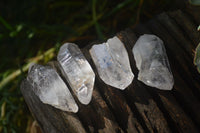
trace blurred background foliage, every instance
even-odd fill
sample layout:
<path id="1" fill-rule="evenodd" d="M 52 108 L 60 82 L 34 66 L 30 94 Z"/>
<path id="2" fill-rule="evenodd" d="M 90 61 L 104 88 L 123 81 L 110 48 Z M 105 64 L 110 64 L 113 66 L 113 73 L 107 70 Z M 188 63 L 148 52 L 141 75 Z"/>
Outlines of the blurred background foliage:
<path id="1" fill-rule="evenodd" d="M 0 5 L 0 82 L 0 132 L 5 133 L 20 133 L 29 132 L 34 124 L 34 121 L 30 113 L 20 92 L 20 83 L 27 73 L 26 72 L 31 62 L 45 63 L 54 58 L 60 46 L 63 42 L 75 42 L 81 47 L 83 47 L 91 42 L 95 40 L 103 40 L 128 27 L 134 27 L 136 24 L 144 22 L 156 15 L 162 12 L 179 8 L 184 1 L 178 0 L 102 0 L 23 0 L 1 0 Z"/>

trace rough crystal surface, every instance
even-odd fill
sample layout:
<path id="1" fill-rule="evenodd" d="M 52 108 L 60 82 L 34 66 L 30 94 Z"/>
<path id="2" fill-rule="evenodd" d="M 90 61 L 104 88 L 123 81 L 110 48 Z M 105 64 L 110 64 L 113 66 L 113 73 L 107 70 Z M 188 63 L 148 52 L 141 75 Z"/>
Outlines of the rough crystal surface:
<path id="1" fill-rule="evenodd" d="M 98 73 L 101 79 L 107 84 L 117 88 L 123 90 L 131 83 L 134 77 L 130 65 L 128 54 L 125 48 L 123 43 L 119 40 L 119 38 L 115 36 L 107 41 L 108 42 L 96 45 L 93 45 L 90 51 L 91 56 L 95 64 L 98 71 Z"/>
<path id="2" fill-rule="evenodd" d="M 90 65 L 78 47 L 78 46 L 72 43 L 65 43 L 60 49 L 59 53 L 58 54 L 57 59 L 60 65 L 64 75 L 69 83 L 73 91 L 77 97 L 79 101 L 83 104 L 89 104 L 90 100 L 91 101 L 93 89 L 94 85 L 95 75 Z"/>
<path id="3" fill-rule="evenodd" d="M 133 48 L 132 51 L 133 52 L 136 63 L 136 65 L 139 70 L 139 72 L 138 79 L 144 83 L 150 86 L 155 87 L 159 89 L 166 90 L 171 90 L 173 87 L 174 82 L 172 73 L 171 72 L 170 67 L 167 56 L 165 48 L 162 40 L 156 36 L 155 35 L 151 35 L 145 34 L 141 36 L 140 36 Z"/>
<path id="4" fill-rule="evenodd" d="M 34 93 L 36 94 L 43 103 L 51 105 L 55 107 L 64 111 L 75 112 L 79 111 L 78 110 L 78 107 L 68 88 L 64 82 L 58 74 L 52 67 L 48 66 L 44 66 L 35 64 L 36 65 L 32 65 L 30 69 L 29 67 L 29 73 L 27 77 L 27 80 L 32 84 Z"/>

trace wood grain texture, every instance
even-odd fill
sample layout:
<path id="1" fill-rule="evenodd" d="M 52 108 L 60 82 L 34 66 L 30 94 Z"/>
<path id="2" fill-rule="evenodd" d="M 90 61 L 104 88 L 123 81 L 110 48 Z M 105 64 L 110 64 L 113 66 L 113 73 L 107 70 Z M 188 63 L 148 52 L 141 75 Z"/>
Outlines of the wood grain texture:
<path id="1" fill-rule="evenodd" d="M 95 84 L 91 103 L 86 106 L 79 103 L 76 98 L 79 108 L 79 112 L 75 114 L 61 111 L 50 106 L 42 103 L 38 98 L 31 90 L 31 86 L 25 79 L 21 85 L 21 91 L 30 110 L 44 133 L 83 133 L 87 132 L 92 133 L 144 133 L 149 132 L 154 133 L 165 133 L 176 132 L 193 133 L 200 132 L 200 75 L 193 64 L 193 51 L 200 40 L 200 33 L 196 31 L 197 26 L 200 21 L 199 8 L 193 8 L 190 6 L 182 11 L 180 10 L 172 12 L 162 13 L 146 23 L 138 25 L 135 29 L 127 29 L 116 34 L 124 44 L 128 53 L 132 70 L 135 75 L 135 77 L 131 85 L 123 91 L 117 89 L 105 84 L 99 77 L 88 51 L 91 47 L 92 43 L 82 49 L 82 50 L 87 59 L 90 63 L 96 75 Z M 166 48 L 175 82 L 174 87 L 172 91 L 162 91 L 148 86 L 137 80 L 137 70 L 132 52 L 132 49 L 138 37 L 143 34 L 155 34 L 163 40 Z M 62 76 L 58 68 L 57 62 L 48 63 Z"/>

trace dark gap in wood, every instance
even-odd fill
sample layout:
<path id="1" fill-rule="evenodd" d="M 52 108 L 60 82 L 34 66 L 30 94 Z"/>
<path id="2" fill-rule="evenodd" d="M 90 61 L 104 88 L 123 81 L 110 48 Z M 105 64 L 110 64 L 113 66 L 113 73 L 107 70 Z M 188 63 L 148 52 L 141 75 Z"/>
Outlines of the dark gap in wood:
<path id="1" fill-rule="evenodd" d="M 84 117 L 83 118 L 81 113 L 77 113 L 77 115 L 79 118 L 86 131 L 89 133 L 91 133 L 90 129 L 89 128 L 87 123 L 85 122 Z M 80 108 L 79 107 L 79 109 L 80 109 Z"/>
<path id="2" fill-rule="evenodd" d="M 107 132 L 108 129 L 105 126 L 105 122 L 103 118 L 102 114 L 98 113 L 97 110 L 98 110 L 97 108 L 95 109 L 92 103 L 93 103 L 93 99 L 89 105 L 81 105 L 79 104 L 80 109 L 78 113 L 79 114 L 82 116 L 79 116 L 83 118 L 83 122 L 86 123 L 91 133 L 92 132 L 99 132 L 101 130 L 105 132 Z M 114 127 L 109 127 L 112 128 Z"/>
<path id="3" fill-rule="evenodd" d="M 154 133 L 158 133 L 157 129 L 152 125 L 152 124 L 151 122 L 151 126 L 154 132 Z M 148 113 L 145 109 L 144 113 L 148 120 L 149 122 L 150 120 L 147 113 Z"/>
<path id="4" fill-rule="evenodd" d="M 144 114 L 148 120 L 148 121 L 151 121 L 148 116 L 148 111 L 144 110 Z M 150 123 L 150 125 L 153 130 L 154 133 L 155 131 L 155 129 L 151 122 Z"/>
<path id="5" fill-rule="evenodd" d="M 135 127 L 138 133 L 140 133 L 140 132 L 138 128 L 136 124 Z"/>
<path id="6" fill-rule="evenodd" d="M 83 118 L 82 118 L 80 114 L 77 113 L 77 115 L 80 120 L 80 121 L 82 124 L 87 133 L 90 133 L 90 131 L 88 127 L 87 123 L 85 123 Z"/>
<path id="7" fill-rule="evenodd" d="M 117 128 L 116 133 L 125 133 L 119 129 L 118 130 Z"/>

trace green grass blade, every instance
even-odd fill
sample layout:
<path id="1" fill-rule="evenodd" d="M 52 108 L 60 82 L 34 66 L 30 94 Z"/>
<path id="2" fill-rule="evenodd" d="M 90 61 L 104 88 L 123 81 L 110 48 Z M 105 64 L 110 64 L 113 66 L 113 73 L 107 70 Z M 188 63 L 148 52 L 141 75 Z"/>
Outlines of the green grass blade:
<path id="1" fill-rule="evenodd" d="M 7 24 L 6 20 L 4 20 L 0 15 L 0 21 L 8 30 L 12 30 L 12 26 L 8 23 Z"/>

